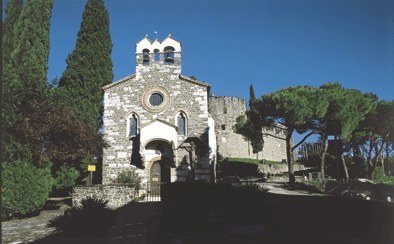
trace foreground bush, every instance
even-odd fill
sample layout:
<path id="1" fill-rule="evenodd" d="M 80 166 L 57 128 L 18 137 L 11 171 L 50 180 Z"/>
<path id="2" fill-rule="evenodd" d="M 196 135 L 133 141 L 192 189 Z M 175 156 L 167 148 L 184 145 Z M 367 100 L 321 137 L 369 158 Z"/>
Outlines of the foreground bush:
<path id="1" fill-rule="evenodd" d="M 130 169 L 132 170 L 121 171 L 123 172 L 119 173 L 117 177 L 114 181 L 114 183 L 129 184 L 136 189 L 140 189 L 141 185 L 141 179 L 135 171 L 134 169 Z"/>
<path id="2" fill-rule="evenodd" d="M 17 218 L 37 214 L 43 207 L 48 197 L 53 185 L 54 181 L 51 175 L 51 163 L 39 168 L 26 161 L 19 160 L 12 162 L 6 162 L 2 163 L 2 176 L 3 184 L 2 195 L 3 199 L 2 204 L 2 217 L 6 219 L 17 217 Z"/>
<path id="3" fill-rule="evenodd" d="M 252 161 L 246 162 L 240 161 L 236 161 L 237 160 L 236 158 L 234 162 L 233 159 L 227 159 L 222 162 L 222 163 L 218 164 L 218 171 L 221 173 L 220 176 L 236 176 L 243 177 L 254 176 L 258 176 L 259 171 L 258 170 L 258 164 L 250 163 Z"/>
<path id="4" fill-rule="evenodd" d="M 325 188 L 327 181 L 321 180 L 308 180 L 310 181 L 300 182 L 296 182 L 296 189 L 299 190 L 303 190 L 312 193 L 321 193 L 325 191 Z"/>
<path id="5" fill-rule="evenodd" d="M 109 230 L 114 223 L 116 219 L 116 215 L 115 211 L 107 207 L 108 201 L 96 198 L 86 198 L 81 201 L 79 205 L 75 205 L 71 208 L 65 211 L 64 215 L 57 216 L 53 218 L 46 224 L 50 227 L 55 227 L 57 231 L 62 231 L 65 235 L 70 236 L 78 237 L 99 236 L 104 236 Z"/>

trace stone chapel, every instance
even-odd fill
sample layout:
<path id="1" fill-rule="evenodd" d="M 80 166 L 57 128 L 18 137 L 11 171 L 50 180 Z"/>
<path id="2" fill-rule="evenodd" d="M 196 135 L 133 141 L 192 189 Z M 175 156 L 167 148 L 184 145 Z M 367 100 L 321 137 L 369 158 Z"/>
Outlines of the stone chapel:
<path id="1" fill-rule="evenodd" d="M 224 157 L 255 158 L 279 161 L 286 158 L 285 141 L 277 138 L 284 138 L 284 130 L 276 129 L 270 132 L 276 136 L 264 138 L 265 142 L 263 151 L 257 155 L 252 153 L 251 146 L 242 136 L 234 133 L 234 126 L 236 122 L 236 117 L 245 113 L 246 109 L 246 102 L 237 97 L 212 96 L 210 84 L 182 75 L 181 71 L 182 59 L 182 44 L 169 35 L 162 41 L 157 40 L 152 41 L 146 36 L 136 44 L 136 73 L 103 87 L 104 93 L 104 112 L 103 119 L 104 139 L 108 145 L 103 152 L 103 184 L 112 183 L 119 173 L 130 168 L 135 168 L 137 173 L 143 178 L 143 182 L 161 183 L 179 181 L 198 180 L 212 183 L 215 179 L 215 169 L 218 152 Z"/>

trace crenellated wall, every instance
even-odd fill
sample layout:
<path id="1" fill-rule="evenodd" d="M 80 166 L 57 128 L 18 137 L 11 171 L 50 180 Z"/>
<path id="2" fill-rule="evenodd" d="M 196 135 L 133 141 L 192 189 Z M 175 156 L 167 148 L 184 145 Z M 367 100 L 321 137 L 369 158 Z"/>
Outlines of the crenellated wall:
<path id="1" fill-rule="evenodd" d="M 276 138 L 283 138 L 285 137 L 283 129 L 277 128 L 272 129 L 266 128 L 263 129 L 264 143 L 263 151 L 255 155 L 252 151 L 252 145 L 240 135 L 234 132 L 237 117 L 246 113 L 246 104 L 245 100 L 236 97 L 218 96 L 209 96 L 209 111 L 214 119 L 216 124 L 215 128 L 217 137 L 218 152 L 224 157 L 246 158 L 263 159 L 277 161 L 281 161 L 286 158 L 286 145 L 284 140 Z"/>

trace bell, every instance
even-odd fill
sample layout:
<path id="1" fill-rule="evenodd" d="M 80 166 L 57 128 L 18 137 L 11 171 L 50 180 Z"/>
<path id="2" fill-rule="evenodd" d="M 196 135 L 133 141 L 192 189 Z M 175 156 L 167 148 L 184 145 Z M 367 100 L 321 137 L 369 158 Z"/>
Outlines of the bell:
<path id="1" fill-rule="evenodd" d="M 173 57 L 168 53 L 166 56 L 165 61 L 165 62 L 169 63 L 173 63 L 174 61 Z"/>
<path id="2" fill-rule="evenodd" d="M 143 58 L 143 62 L 149 62 L 149 54 L 145 53 L 144 52 Z"/>

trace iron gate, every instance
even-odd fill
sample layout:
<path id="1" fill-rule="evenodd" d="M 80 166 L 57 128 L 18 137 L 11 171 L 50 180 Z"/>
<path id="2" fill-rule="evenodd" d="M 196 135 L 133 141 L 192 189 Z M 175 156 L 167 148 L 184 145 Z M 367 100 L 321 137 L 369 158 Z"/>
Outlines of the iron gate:
<path id="1" fill-rule="evenodd" d="M 161 184 L 160 182 L 154 183 L 156 182 L 147 182 L 146 187 L 146 201 L 149 202 L 157 202 L 161 201 Z"/>

